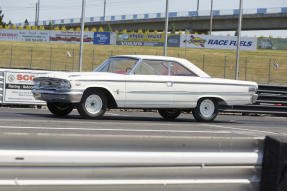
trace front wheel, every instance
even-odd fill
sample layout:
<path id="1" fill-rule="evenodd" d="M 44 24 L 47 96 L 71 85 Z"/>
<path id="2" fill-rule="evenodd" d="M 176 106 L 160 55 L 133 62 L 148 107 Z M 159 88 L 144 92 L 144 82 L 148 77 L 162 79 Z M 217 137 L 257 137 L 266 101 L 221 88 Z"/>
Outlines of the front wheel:
<path id="1" fill-rule="evenodd" d="M 181 113 L 181 111 L 177 109 L 159 109 L 158 111 L 159 113 L 164 119 L 169 120 L 173 120 L 177 118 Z"/>
<path id="2" fill-rule="evenodd" d="M 196 121 L 203 122 L 210 122 L 214 120 L 218 114 L 218 107 L 217 103 L 214 99 L 206 98 L 202 98 L 204 99 L 200 99 L 197 106 L 192 112 Z"/>
<path id="3" fill-rule="evenodd" d="M 77 109 L 81 116 L 86 117 L 84 118 L 98 119 L 102 117 L 106 111 L 107 105 L 107 100 L 105 95 L 103 92 L 96 90 L 91 90 L 93 91 L 89 91 L 84 94 L 80 103 L 79 104 Z"/>
<path id="4" fill-rule="evenodd" d="M 65 116 L 69 114 L 74 109 L 74 105 L 67 103 L 59 103 L 51 102 L 47 102 L 47 106 L 50 112 L 57 116 Z"/>

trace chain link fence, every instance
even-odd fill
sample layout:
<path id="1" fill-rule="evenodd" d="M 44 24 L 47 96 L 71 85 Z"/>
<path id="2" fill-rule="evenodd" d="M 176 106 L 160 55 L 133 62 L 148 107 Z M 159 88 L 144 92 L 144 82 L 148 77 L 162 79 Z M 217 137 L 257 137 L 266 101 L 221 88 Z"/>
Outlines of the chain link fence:
<path id="1" fill-rule="evenodd" d="M 0 67 L 9 68 L 16 68 L 39 69 L 57 71 L 78 71 L 79 63 L 79 45 L 75 44 L 36 44 L 17 43 L 9 44 L 5 43 L 0 45 Z M 241 51 L 240 62 L 239 79 L 254 81 L 260 83 L 287 84 L 287 56 L 286 51 L 270 50 L 258 50 L 253 52 L 247 51 Z M 236 55 L 234 50 L 221 50 L 201 49 L 179 48 L 168 48 L 168 56 L 178 57 L 187 59 L 213 77 L 235 79 L 235 59 Z M 141 54 L 148 55 L 162 55 L 162 47 L 136 47 L 128 46 L 102 45 L 85 45 L 83 55 L 83 71 L 92 71 L 108 57 L 118 55 L 137 55 Z"/>

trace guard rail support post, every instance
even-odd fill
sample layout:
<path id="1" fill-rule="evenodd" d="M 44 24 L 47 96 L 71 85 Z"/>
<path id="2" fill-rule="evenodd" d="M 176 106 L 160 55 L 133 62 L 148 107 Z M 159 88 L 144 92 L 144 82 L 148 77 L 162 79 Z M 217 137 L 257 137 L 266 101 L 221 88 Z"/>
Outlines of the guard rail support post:
<path id="1" fill-rule="evenodd" d="M 260 191 L 286 191 L 287 189 L 287 138 L 285 137 L 275 137 L 267 136 L 265 140 L 264 147 L 264 153 L 263 160 L 262 173 Z"/>

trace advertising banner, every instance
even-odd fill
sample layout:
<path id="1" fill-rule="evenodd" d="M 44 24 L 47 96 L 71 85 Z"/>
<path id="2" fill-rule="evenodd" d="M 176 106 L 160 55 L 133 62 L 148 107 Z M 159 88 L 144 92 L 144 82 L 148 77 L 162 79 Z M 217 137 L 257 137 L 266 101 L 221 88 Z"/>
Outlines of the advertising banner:
<path id="1" fill-rule="evenodd" d="M 51 31 L 50 34 L 50 42 L 61 43 L 80 43 L 80 35 L 81 37 L 80 31 Z M 94 32 L 85 32 L 84 35 L 84 43 L 87 44 L 93 44 L 94 42 Z"/>
<path id="2" fill-rule="evenodd" d="M 51 31 L 37 30 L 20 30 L 18 31 L 19 33 L 19 39 L 20 41 L 33 42 L 49 42 L 50 32 Z"/>
<path id="3" fill-rule="evenodd" d="M 20 38 L 19 31 L 17 30 L 12 30 L 0 29 L 0 40 L 13 41 L 21 41 Z"/>
<path id="4" fill-rule="evenodd" d="M 40 74 L 38 74 L 23 72 L 6 72 L 5 79 L 5 84 L 4 103 L 37 103 L 42 104 L 46 102 L 35 100 L 35 99 L 31 91 L 33 86 L 33 78 Z"/>
<path id="5" fill-rule="evenodd" d="M 111 35 L 110 36 L 111 40 L 110 38 L 110 44 L 112 45 L 116 45 L 117 37 L 117 33 L 113 32 L 109 34 Z"/>
<path id="6" fill-rule="evenodd" d="M 118 33 L 117 38 L 116 44 L 119 45 L 138 46 L 163 46 L 164 44 L 164 34 L 144 33 Z M 168 38 L 168 46 L 173 47 L 179 47 L 180 43 L 180 36 L 178 35 L 169 35 Z"/>
<path id="7" fill-rule="evenodd" d="M 109 45 L 110 43 L 111 37 L 111 33 L 109 32 L 95 32 L 94 35 L 94 44 L 103 45 Z"/>
<path id="8" fill-rule="evenodd" d="M 258 49 L 265 49 L 282 50 L 287 50 L 287 39 L 273 38 L 258 38 Z"/>
<path id="9" fill-rule="evenodd" d="M 236 49 L 237 47 L 237 38 L 236 36 L 230 37 L 232 36 L 214 36 L 204 35 L 186 34 L 182 34 L 181 37 L 180 43 L 180 47 L 185 48 L 197 48 L 218 49 Z M 243 37 L 241 39 L 240 46 L 241 50 L 250 50 L 255 51 L 257 48 L 257 38 L 253 38 Z"/>

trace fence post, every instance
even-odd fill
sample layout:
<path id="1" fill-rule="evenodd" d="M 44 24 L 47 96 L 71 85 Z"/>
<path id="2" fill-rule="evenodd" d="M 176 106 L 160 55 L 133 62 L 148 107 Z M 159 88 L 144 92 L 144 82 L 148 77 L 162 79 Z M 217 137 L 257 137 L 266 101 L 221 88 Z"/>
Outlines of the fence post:
<path id="1" fill-rule="evenodd" d="M 247 79 L 247 69 L 248 61 L 248 57 L 245 57 L 245 82 Z"/>
<path id="2" fill-rule="evenodd" d="M 226 77 L 226 70 L 227 60 L 227 56 L 224 56 L 224 80 Z"/>
<path id="3" fill-rule="evenodd" d="M 202 66 L 203 70 L 204 72 L 205 70 L 205 54 L 203 54 Z"/>
<path id="4" fill-rule="evenodd" d="M 75 49 L 73 47 L 73 60 L 72 67 L 72 71 L 74 71 L 75 63 Z"/>
<path id="5" fill-rule="evenodd" d="M 32 69 L 32 65 L 33 57 L 33 47 L 31 47 L 31 50 L 30 57 L 31 55 L 30 60 L 30 69 Z"/>
<path id="6" fill-rule="evenodd" d="M 270 83 L 271 79 L 271 58 L 269 58 L 269 63 L 268 76 L 268 85 Z"/>
<path id="7" fill-rule="evenodd" d="M 13 46 L 11 46 L 10 55 L 10 61 L 9 68 L 13 67 L 12 66 L 13 60 Z"/>
<path id="8" fill-rule="evenodd" d="M 111 50 L 111 56 L 113 56 L 113 50 Z"/>
<path id="9" fill-rule="evenodd" d="M 52 53 L 53 49 L 54 48 L 50 47 L 50 71 L 52 71 Z"/>
<path id="10" fill-rule="evenodd" d="M 95 52 L 93 48 L 92 62 L 92 72 L 94 70 L 94 66 Z"/>

